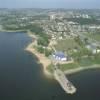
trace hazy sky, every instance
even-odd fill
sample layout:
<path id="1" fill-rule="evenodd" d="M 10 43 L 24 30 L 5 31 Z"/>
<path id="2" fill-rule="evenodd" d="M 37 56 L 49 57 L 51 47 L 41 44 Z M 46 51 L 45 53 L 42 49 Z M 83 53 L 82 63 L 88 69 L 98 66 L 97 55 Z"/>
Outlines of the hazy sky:
<path id="1" fill-rule="evenodd" d="M 100 0 L 0 0 L 0 8 L 100 8 Z"/>

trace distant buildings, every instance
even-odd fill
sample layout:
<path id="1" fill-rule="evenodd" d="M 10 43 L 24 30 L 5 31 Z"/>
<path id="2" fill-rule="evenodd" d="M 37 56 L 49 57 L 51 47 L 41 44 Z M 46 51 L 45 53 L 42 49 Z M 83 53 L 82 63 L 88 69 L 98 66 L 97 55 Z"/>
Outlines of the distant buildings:
<path id="1" fill-rule="evenodd" d="M 98 49 L 96 45 L 92 44 L 91 45 L 87 45 L 86 48 L 92 52 L 93 54 L 100 53 L 100 49 L 99 48 Z"/>
<path id="2" fill-rule="evenodd" d="M 57 15 L 54 14 L 50 15 L 50 20 L 55 20 L 56 16 Z"/>

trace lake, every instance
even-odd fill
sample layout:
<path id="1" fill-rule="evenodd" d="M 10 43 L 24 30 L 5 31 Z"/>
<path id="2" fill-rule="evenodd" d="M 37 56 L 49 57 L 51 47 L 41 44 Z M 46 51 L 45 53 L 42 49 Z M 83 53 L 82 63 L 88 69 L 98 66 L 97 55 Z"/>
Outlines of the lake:
<path id="1" fill-rule="evenodd" d="M 67 76 L 70 81 L 78 88 L 77 92 L 73 95 L 66 94 L 60 86 L 58 82 L 52 79 L 49 79 L 44 76 L 42 69 L 42 65 L 40 65 L 37 63 L 38 59 L 36 57 L 29 53 L 24 50 L 27 46 L 32 40 L 26 33 L 18 32 L 13 33 L 1 32 L 0 35 L 0 100 L 99 100 L 100 96 L 100 69 L 91 70 L 85 71 L 71 75 Z"/>

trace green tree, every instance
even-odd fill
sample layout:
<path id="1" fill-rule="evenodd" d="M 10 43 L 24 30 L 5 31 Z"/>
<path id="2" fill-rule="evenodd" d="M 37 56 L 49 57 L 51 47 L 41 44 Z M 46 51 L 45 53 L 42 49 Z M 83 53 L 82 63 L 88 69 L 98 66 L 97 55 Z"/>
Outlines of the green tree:
<path id="1" fill-rule="evenodd" d="M 43 53 L 44 53 L 44 48 L 40 46 L 38 46 L 37 49 L 38 52 Z"/>
<path id="2" fill-rule="evenodd" d="M 47 57 L 51 55 L 52 53 L 52 51 L 47 49 L 45 49 L 45 56 L 47 56 Z"/>
<path id="3" fill-rule="evenodd" d="M 48 41 L 43 38 L 39 38 L 37 41 L 38 45 L 47 46 L 48 46 Z"/>

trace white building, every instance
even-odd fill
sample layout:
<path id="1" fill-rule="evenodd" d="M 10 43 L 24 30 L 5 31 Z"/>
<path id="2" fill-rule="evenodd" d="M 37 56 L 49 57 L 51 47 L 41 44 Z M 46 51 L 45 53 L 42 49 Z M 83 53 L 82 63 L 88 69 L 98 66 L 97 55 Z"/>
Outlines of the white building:
<path id="1" fill-rule="evenodd" d="M 63 52 L 57 52 L 53 54 L 53 56 L 56 60 L 61 61 L 67 61 L 67 57 L 65 56 Z"/>

